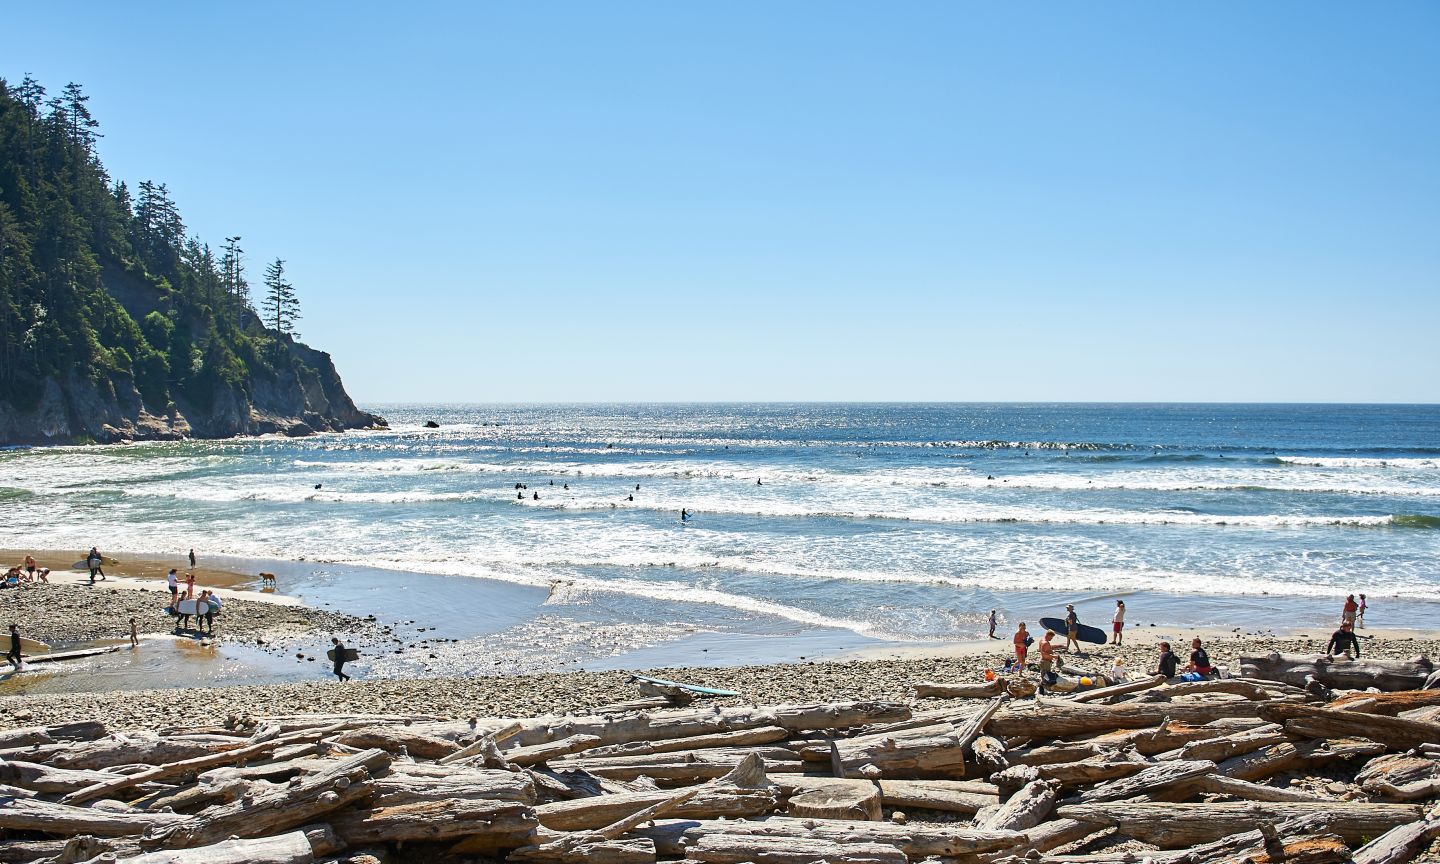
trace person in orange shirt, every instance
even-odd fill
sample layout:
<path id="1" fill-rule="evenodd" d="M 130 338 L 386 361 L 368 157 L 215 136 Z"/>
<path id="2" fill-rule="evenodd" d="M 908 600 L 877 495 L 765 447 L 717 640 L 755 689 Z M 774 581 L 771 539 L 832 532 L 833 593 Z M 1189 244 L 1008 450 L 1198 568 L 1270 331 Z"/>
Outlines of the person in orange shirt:
<path id="1" fill-rule="evenodd" d="M 1016 659 L 1019 670 L 1023 673 L 1028 652 L 1028 645 L 1030 637 L 1026 629 L 1026 624 L 1022 620 L 1019 624 L 1013 639 Z"/>
<path id="2" fill-rule="evenodd" d="M 1353 594 L 1348 596 L 1342 610 L 1342 625 L 1347 623 L 1354 625 L 1359 607 Z"/>

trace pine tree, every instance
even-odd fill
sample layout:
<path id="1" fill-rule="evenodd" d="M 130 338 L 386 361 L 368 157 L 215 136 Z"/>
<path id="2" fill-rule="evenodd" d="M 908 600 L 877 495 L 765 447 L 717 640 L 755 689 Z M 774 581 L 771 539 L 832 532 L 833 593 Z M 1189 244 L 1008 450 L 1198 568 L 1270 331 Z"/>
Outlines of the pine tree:
<path id="1" fill-rule="evenodd" d="M 300 317 L 298 300 L 292 284 L 284 278 L 284 261 L 278 258 L 266 268 L 264 280 L 266 291 L 262 304 L 262 308 L 266 324 L 279 334 L 293 338 L 299 335 L 295 328 L 295 323 Z"/>
<path id="2" fill-rule="evenodd" d="M 248 284 L 244 277 L 243 258 L 243 250 L 238 244 L 242 238 L 238 235 L 225 238 L 226 242 L 221 260 L 222 285 L 229 305 L 236 314 L 247 306 Z"/>

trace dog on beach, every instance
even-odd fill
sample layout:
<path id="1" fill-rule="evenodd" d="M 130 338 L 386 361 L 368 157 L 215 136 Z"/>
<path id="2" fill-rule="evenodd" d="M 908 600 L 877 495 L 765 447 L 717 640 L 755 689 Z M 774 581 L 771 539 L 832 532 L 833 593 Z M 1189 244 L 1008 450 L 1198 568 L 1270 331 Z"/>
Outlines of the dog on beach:
<path id="1" fill-rule="evenodd" d="M 272 573 L 261 572 L 259 575 L 261 579 L 261 589 L 269 588 L 273 589 L 276 588 L 276 576 Z"/>

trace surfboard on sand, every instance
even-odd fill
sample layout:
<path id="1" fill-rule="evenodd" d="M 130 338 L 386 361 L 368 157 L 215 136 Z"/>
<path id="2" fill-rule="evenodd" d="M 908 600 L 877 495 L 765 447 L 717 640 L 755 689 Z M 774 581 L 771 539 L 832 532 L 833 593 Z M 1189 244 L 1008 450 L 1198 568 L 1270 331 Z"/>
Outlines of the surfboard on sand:
<path id="1" fill-rule="evenodd" d="M 698 694 L 714 696 L 740 696 L 739 692 L 652 678 L 636 674 L 631 674 L 632 681 L 657 687 L 674 688 Z"/>
<path id="2" fill-rule="evenodd" d="M 347 662 L 356 661 L 360 658 L 357 649 L 346 647 L 344 659 Z M 332 647 L 327 653 L 327 658 L 333 662 L 336 658 L 336 651 Z"/>
<path id="3" fill-rule="evenodd" d="M 1079 627 L 1078 637 L 1080 641 L 1095 644 L 1107 644 L 1108 638 L 1102 630 L 1082 623 Z M 1043 628 L 1056 632 L 1058 636 L 1063 637 L 1067 634 L 1066 621 L 1062 618 L 1045 617 L 1040 619 L 1040 623 Z"/>

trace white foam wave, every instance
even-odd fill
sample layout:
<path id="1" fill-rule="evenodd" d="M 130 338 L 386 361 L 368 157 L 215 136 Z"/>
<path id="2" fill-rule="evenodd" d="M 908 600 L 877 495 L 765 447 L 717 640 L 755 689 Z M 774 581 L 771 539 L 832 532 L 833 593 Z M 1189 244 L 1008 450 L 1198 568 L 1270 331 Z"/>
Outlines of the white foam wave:
<path id="1" fill-rule="evenodd" d="M 1431 471 L 1440 469 L 1440 460 L 1432 458 L 1416 458 L 1410 457 L 1388 458 L 1334 457 L 1276 456 L 1276 461 L 1297 466 L 1354 469 L 1383 469 L 1424 470 Z"/>

